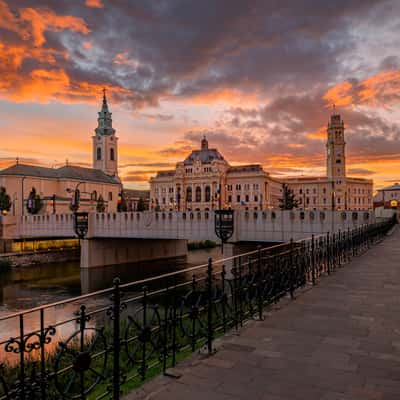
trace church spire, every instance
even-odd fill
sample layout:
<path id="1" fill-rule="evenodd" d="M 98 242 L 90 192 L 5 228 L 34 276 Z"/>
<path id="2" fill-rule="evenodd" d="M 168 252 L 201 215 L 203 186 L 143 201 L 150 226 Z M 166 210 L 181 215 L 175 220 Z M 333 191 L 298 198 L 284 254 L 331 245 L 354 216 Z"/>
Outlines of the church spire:
<path id="1" fill-rule="evenodd" d="M 102 108 L 102 112 L 107 112 L 107 113 L 109 112 L 108 107 L 106 95 L 106 88 L 103 88 L 103 97 Z"/>
<path id="2" fill-rule="evenodd" d="M 98 114 L 98 126 L 95 130 L 96 134 L 104 136 L 105 135 L 112 135 L 116 132 L 115 131 L 112 126 L 112 113 L 109 111 L 108 106 L 106 95 L 106 88 L 103 88 L 103 95 L 102 106 L 101 110 Z"/>

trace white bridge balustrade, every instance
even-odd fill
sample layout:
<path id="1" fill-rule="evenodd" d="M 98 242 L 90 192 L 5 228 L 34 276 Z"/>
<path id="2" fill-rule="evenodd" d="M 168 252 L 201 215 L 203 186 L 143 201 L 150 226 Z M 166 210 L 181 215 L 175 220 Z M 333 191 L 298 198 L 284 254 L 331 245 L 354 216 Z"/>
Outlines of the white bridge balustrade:
<path id="1" fill-rule="evenodd" d="M 21 238 L 67 238 L 76 237 L 74 229 L 74 216 L 71 212 L 67 214 L 54 214 L 36 215 L 22 216 L 18 218 L 12 237 L 10 234 L 7 238 L 12 238 L 16 239 Z"/>
<path id="2" fill-rule="evenodd" d="M 231 242 L 249 241 L 284 242 L 291 239 L 298 240 L 319 234 L 342 231 L 375 222 L 375 212 L 357 211 L 284 211 L 280 210 L 248 211 L 235 211 L 234 233 Z M 173 212 L 148 212 L 106 213 L 89 213 L 89 222 L 88 239 L 100 238 L 153 239 L 184 239 L 194 241 L 207 240 L 218 240 L 215 232 L 213 211 Z M 75 236 L 73 214 L 63 214 L 26 216 L 14 219 L 15 226 L 9 223 L 3 235 L 13 238 L 57 237 L 62 238 Z"/>

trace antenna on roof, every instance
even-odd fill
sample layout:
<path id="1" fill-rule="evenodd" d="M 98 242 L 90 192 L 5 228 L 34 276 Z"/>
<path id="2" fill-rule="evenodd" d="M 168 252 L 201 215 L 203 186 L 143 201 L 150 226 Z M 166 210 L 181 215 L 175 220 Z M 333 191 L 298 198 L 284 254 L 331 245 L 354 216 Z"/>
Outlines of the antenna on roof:
<path id="1" fill-rule="evenodd" d="M 66 162 L 66 166 L 70 165 L 69 164 L 69 161 L 67 157 Z"/>
<path id="2" fill-rule="evenodd" d="M 19 165 L 19 157 L 16 157 L 16 165 Z"/>

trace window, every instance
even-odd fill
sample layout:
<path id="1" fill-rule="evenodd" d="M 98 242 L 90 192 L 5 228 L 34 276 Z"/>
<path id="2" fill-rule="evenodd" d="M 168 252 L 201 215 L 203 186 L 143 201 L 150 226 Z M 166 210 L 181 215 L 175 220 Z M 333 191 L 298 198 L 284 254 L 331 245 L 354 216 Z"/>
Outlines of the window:
<path id="1" fill-rule="evenodd" d="M 249 184 L 245 184 L 244 187 L 245 190 L 249 190 L 250 189 L 250 185 Z"/>
<path id="2" fill-rule="evenodd" d="M 206 186 L 205 189 L 205 200 L 206 202 L 210 202 L 211 198 L 211 190 L 210 186 Z"/>
<path id="3" fill-rule="evenodd" d="M 112 192 L 109 192 L 108 196 L 108 200 L 111 201 L 112 201 L 113 197 L 113 196 Z"/>
<path id="4" fill-rule="evenodd" d="M 303 192 L 303 190 L 301 188 L 299 191 L 299 194 L 302 194 Z"/>
<path id="5" fill-rule="evenodd" d="M 313 188 L 313 193 L 316 194 L 316 188 Z"/>
<path id="6" fill-rule="evenodd" d="M 232 186 L 230 183 L 228 186 L 227 184 L 227 189 L 228 191 L 232 191 Z"/>
<path id="7" fill-rule="evenodd" d="M 306 189 L 306 194 L 309 194 L 309 189 Z"/>
<path id="8" fill-rule="evenodd" d="M 258 202 L 258 197 L 256 194 L 254 197 L 254 202 Z"/>
<path id="9" fill-rule="evenodd" d="M 237 203 L 240 203 L 240 195 L 237 195 Z"/>
<path id="10" fill-rule="evenodd" d="M 323 188 L 323 194 L 326 194 L 326 188 Z"/>
<path id="11" fill-rule="evenodd" d="M 96 158 L 97 160 L 101 160 L 102 156 L 102 151 L 100 147 L 98 147 L 97 150 L 97 154 Z"/>
<path id="12" fill-rule="evenodd" d="M 228 195 L 228 203 L 231 203 L 232 201 L 232 195 Z"/>
<path id="13" fill-rule="evenodd" d="M 240 191 L 241 189 L 241 185 L 240 184 L 236 184 L 236 190 Z"/>
<path id="14" fill-rule="evenodd" d="M 97 199 L 97 192 L 95 191 L 93 191 L 91 195 L 91 200 L 96 201 Z"/>
<path id="15" fill-rule="evenodd" d="M 196 202 L 201 202 L 201 195 L 202 195 L 201 191 L 201 187 L 199 186 L 197 186 L 195 190 L 195 198 Z"/>
<path id="16" fill-rule="evenodd" d="M 245 201 L 248 202 L 249 202 L 249 195 L 245 195 Z"/>
<path id="17" fill-rule="evenodd" d="M 115 160 L 115 155 L 114 150 L 112 147 L 110 150 L 110 160 L 113 161 Z"/>
<path id="18" fill-rule="evenodd" d="M 187 187 L 186 194 L 186 201 L 188 202 L 192 202 L 192 189 L 191 187 Z"/>

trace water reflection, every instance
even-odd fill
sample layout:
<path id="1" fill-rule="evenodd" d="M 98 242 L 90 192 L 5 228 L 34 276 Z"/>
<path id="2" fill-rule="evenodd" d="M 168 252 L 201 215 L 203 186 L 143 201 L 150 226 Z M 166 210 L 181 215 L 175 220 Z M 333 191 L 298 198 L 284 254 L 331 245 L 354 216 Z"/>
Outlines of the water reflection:
<path id="1" fill-rule="evenodd" d="M 41 305 L 55 302 L 112 286 L 113 279 L 118 276 L 122 283 L 126 283 L 139 280 L 191 266 L 206 263 L 209 257 L 216 259 L 221 258 L 220 248 L 191 251 L 184 262 L 178 260 L 168 262 L 162 261 L 131 264 L 81 270 L 78 262 L 58 263 L 39 265 L 16 269 L 6 273 L 0 274 L 0 317 Z M 79 327 L 75 319 L 82 303 L 72 302 L 45 309 L 45 326 L 62 324 L 56 331 L 55 337 L 47 347 L 47 351 L 52 352 L 52 348 L 60 340 L 65 340 L 76 331 Z M 11 319 L 0 321 L 0 343 L 9 338 L 19 336 L 20 320 L 16 317 Z M 24 333 L 40 329 L 40 318 L 39 311 L 24 315 Z M 110 304 L 109 295 L 92 297 L 85 303 L 88 311 L 97 309 Z M 6 353 L 0 349 L 0 363 L 6 361 L 12 364 L 19 359 L 12 353 Z M 90 320 L 88 327 L 96 325 L 97 319 L 106 318 L 104 313 Z M 131 292 L 126 294 L 128 298 L 135 294 Z M 156 281 L 157 286 L 166 284 Z M 141 288 L 137 286 L 134 290 L 139 292 Z M 65 320 L 71 320 L 64 324 Z M 37 340 L 34 336 L 31 340 Z"/>

